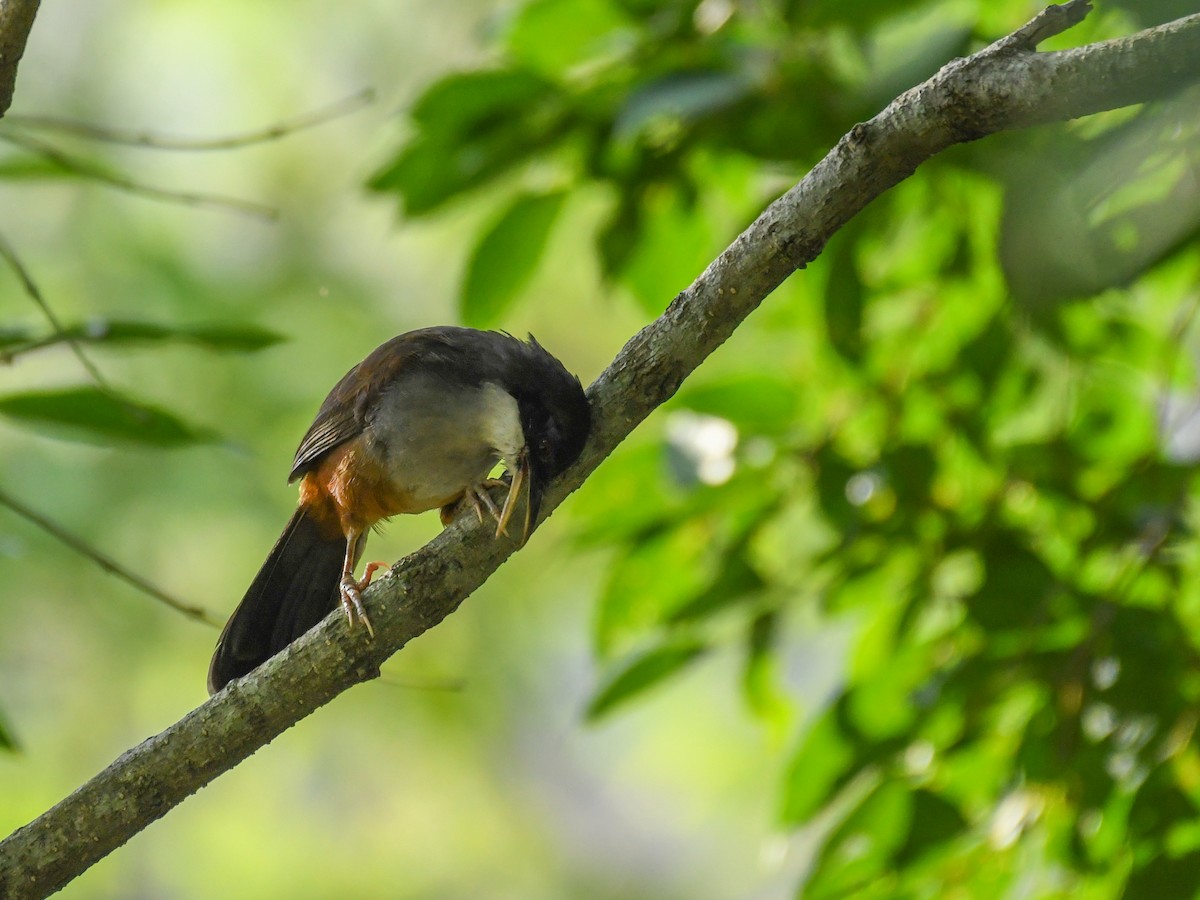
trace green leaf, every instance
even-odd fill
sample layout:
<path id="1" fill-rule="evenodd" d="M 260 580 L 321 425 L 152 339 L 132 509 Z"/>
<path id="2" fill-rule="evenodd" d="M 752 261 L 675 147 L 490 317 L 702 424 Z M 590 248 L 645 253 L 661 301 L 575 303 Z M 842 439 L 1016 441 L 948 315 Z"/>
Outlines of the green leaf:
<path id="1" fill-rule="evenodd" d="M 781 434 L 793 427 L 797 408 L 797 393 L 795 384 L 789 379 L 771 374 L 758 373 L 730 376 L 718 382 L 696 384 L 686 383 L 674 402 L 700 413 L 721 417 L 734 423 L 740 431 L 761 434 Z"/>
<path id="2" fill-rule="evenodd" d="M 702 619 L 721 611 L 736 603 L 746 602 L 758 594 L 766 587 L 766 583 L 746 559 L 743 550 L 739 547 L 723 559 L 721 568 L 710 585 L 672 614 L 669 620 L 674 623 Z"/>
<path id="3" fill-rule="evenodd" d="M 175 342 L 192 343 L 209 350 L 244 352 L 258 351 L 285 341 L 283 336 L 270 330 L 247 324 L 176 325 L 134 320 L 112 319 L 95 319 L 88 322 L 66 326 L 61 333 L 38 334 L 23 328 L 0 328 L 0 348 L 18 351 L 61 343 L 68 340 L 100 345 L 138 345 Z"/>
<path id="4" fill-rule="evenodd" d="M 581 523 L 578 537 L 589 543 L 628 541 L 632 542 L 657 529 L 663 529 L 684 514 L 683 494 L 671 489 L 671 483 L 665 476 L 666 468 L 662 447 L 656 443 L 645 443 L 640 446 L 622 446 L 593 474 L 575 500 L 574 509 Z"/>
<path id="5" fill-rule="evenodd" d="M 367 186 L 373 191 L 401 194 L 407 215 L 418 216 L 431 212 L 446 202 L 501 175 L 554 143 L 569 118 L 561 97 L 552 85 L 528 73 L 500 71 L 451 76 L 433 85 L 418 102 L 413 115 L 419 132 L 394 159 L 371 178 Z"/>
<path id="6" fill-rule="evenodd" d="M 856 242 L 844 239 L 835 241 L 830 249 L 829 273 L 824 292 L 824 310 L 827 335 L 834 350 L 849 362 L 857 362 L 861 357 L 864 296 L 865 292 L 855 258 Z"/>
<path id="7" fill-rule="evenodd" d="M 507 40 L 511 57 L 530 69 L 554 78 L 564 78 L 574 68 L 585 63 L 592 67 L 601 62 L 616 58 L 636 45 L 636 33 L 634 25 L 616 5 L 606 0 L 535 0 L 526 4 L 514 21 Z"/>
<path id="8" fill-rule="evenodd" d="M 705 210 L 695 203 L 689 203 L 681 190 L 675 187 L 659 186 L 647 192 L 641 213 L 641 232 L 638 246 L 634 248 L 621 273 L 621 280 L 632 290 L 642 309 L 655 314 L 659 314 L 679 292 L 685 289 L 701 274 L 712 257 L 714 248 L 713 226 Z"/>
<path id="9" fill-rule="evenodd" d="M 1194 897 L 1200 889 L 1200 851 L 1194 851 L 1177 858 L 1157 854 L 1141 867 L 1135 870 L 1126 884 L 1124 897 Z"/>
<path id="10" fill-rule="evenodd" d="M 217 435 L 210 430 L 188 425 L 170 413 L 94 386 L 53 391 L 21 393 L 0 397 L 0 414 L 19 424 L 64 438 L 105 445 L 123 443 L 161 447 L 177 447 L 212 441 Z"/>
<path id="11" fill-rule="evenodd" d="M 460 311 L 465 324 L 480 328 L 492 327 L 499 323 L 532 275 L 541 257 L 552 228 L 565 199 L 563 192 L 539 194 L 526 193 L 518 197 L 485 232 L 478 242 L 469 262 L 460 297 Z"/>
<path id="12" fill-rule="evenodd" d="M 20 750 L 20 746 L 3 713 L 0 710 L 0 750 L 16 753 Z"/>
<path id="13" fill-rule="evenodd" d="M 26 155 L 14 155 L 0 161 L 0 180 L 25 181 L 77 177 L 78 173 L 58 162 L 38 156 Z"/>
<path id="14" fill-rule="evenodd" d="M 557 93 L 549 82 L 530 72 L 511 69 L 501 69 L 455 73 L 432 84 L 417 101 L 410 114 L 414 123 L 423 131 L 464 140 L 513 124 L 510 117 L 521 110 L 539 105 Z"/>
<path id="15" fill-rule="evenodd" d="M 967 827 L 966 819 L 958 807 L 940 795 L 923 789 L 914 792 L 912 797 L 913 805 L 912 824 L 905 841 L 896 854 L 896 865 L 907 866 L 918 860 L 927 853 L 934 852 L 951 840 L 964 832 Z"/>
<path id="16" fill-rule="evenodd" d="M 686 122 L 718 113 L 742 99 L 748 92 L 749 86 L 745 79 L 733 74 L 717 71 L 673 72 L 636 90 L 617 114 L 613 125 L 614 137 L 619 140 L 629 140 L 664 123 Z"/>
<path id="17" fill-rule="evenodd" d="M 913 819 L 913 799 L 904 784 L 893 781 L 885 781 L 877 787 L 834 833 L 818 858 L 812 875 L 805 886 L 805 896 L 815 898 L 845 898 L 889 872 L 893 855 L 904 842 Z"/>
<path id="18" fill-rule="evenodd" d="M 677 525 L 639 538 L 613 563 L 600 603 L 595 629 L 599 653 L 610 653 L 624 642 L 640 636 L 647 630 L 662 623 L 709 584 L 714 576 L 716 563 L 711 552 L 712 530 L 705 521 L 686 520 Z"/>
<path id="19" fill-rule="evenodd" d="M 242 352 L 254 352 L 282 343 L 285 339 L 282 335 L 271 330 L 248 324 L 173 325 L 131 320 L 109 319 L 99 320 L 69 329 L 69 333 L 91 342 L 109 344 L 175 342 L 192 343 L 210 350 Z"/>
<path id="20" fill-rule="evenodd" d="M 1155 263 L 1182 248 L 1194 247 L 1200 226 L 1200 193 L 1196 155 L 1200 142 L 1200 127 L 1194 117 L 1194 100 L 1181 98 L 1145 109 L 1140 115 L 1095 138 L 1083 139 L 1070 132 L 1056 132 L 1026 150 L 1023 161 L 1010 167 L 1001 241 L 1001 261 L 1015 300 L 1037 315 L 1062 302 L 1130 283 Z M 1124 173 L 1121 179 L 1111 178 L 1115 170 Z"/>
<path id="21" fill-rule="evenodd" d="M 834 797 L 856 761 L 856 753 L 852 741 L 839 727 L 838 713 L 835 707 L 829 707 L 813 725 L 796 754 L 789 763 L 784 786 L 781 816 L 785 825 L 802 825 L 821 811 Z"/>
<path id="22" fill-rule="evenodd" d="M 623 190 L 619 202 L 611 215 L 597 232 L 596 246 L 602 274 L 607 281 L 614 281 L 624 269 L 638 247 L 642 228 L 642 217 L 640 204 L 634 199 L 632 190 Z"/>
<path id="23" fill-rule="evenodd" d="M 1046 619 L 1048 596 L 1057 584 L 1053 574 L 1039 557 L 1021 544 L 1019 540 L 1010 534 L 999 534 L 981 547 L 986 571 L 984 582 L 978 591 L 968 599 L 968 607 L 975 619 L 987 629 L 994 630 L 1029 628 Z"/>
<path id="24" fill-rule="evenodd" d="M 594 721 L 608 714 L 615 708 L 691 664 L 705 652 L 706 648 L 698 642 L 688 642 L 657 647 L 639 656 L 610 679 L 588 705 L 587 719 Z"/>

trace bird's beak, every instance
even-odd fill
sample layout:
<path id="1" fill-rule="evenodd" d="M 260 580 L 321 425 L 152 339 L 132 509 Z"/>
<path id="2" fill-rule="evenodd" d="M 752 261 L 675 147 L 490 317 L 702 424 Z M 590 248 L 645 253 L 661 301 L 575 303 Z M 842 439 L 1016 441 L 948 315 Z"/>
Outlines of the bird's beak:
<path id="1" fill-rule="evenodd" d="M 522 451 L 509 490 L 505 503 L 498 518 L 496 536 L 507 534 L 506 527 L 513 514 L 518 500 L 523 491 L 527 496 L 526 511 L 521 543 L 523 545 L 528 537 L 531 522 L 536 519 L 537 508 L 540 504 L 540 490 L 535 490 L 527 452 Z"/>

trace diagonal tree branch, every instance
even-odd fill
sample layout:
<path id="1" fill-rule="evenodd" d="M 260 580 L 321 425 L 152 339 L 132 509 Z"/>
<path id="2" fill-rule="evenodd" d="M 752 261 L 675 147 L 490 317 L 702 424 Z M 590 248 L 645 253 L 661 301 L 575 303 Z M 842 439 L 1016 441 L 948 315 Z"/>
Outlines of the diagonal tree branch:
<path id="1" fill-rule="evenodd" d="M 946 147 L 1000 131 L 1071 118 L 1162 97 L 1179 87 L 1200 81 L 1200 14 L 1123 39 L 1056 53 L 1034 53 L 1033 44 L 1081 19 L 1089 4 L 1074 0 L 1061 8 L 1052 7 L 1016 33 L 967 58 L 951 62 L 927 82 L 903 94 L 873 119 L 854 127 L 802 181 L 774 203 L 653 323 L 633 337 L 588 392 L 595 409 L 595 429 L 581 459 L 548 494 L 543 508 L 552 510 L 655 408 L 790 274 L 815 259 L 832 235 L 867 204 Z M 377 676 L 381 663 L 419 634 L 443 620 L 517 548 L 466 517 L 400 563 L 366 597 L 377 639 L 365 641 L 361 630 L 348 631 L 340 614 L 334 615 L 243 681 L 235 682 L 162 733 L 138 745 L 61 803 L 0 843 L 0 896 L 39 897 L 55 891 L 191 794 L 352 685 Z"/>
<path id="2" fill-rule="evenodd" d="M 39 6 L 39 0 L 0 0 L 0 118 L 6 113 L 11 103 L 14 91 L 18 65 L 21 58 Z"/>

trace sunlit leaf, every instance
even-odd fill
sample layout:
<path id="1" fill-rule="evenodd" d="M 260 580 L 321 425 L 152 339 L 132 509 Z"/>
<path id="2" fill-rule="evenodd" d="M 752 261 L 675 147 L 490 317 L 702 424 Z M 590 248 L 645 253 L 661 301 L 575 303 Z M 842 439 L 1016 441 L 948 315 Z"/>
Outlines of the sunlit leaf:
<path id="1" fill-rule="evenodd" d="M 848 896 L 891 870 L 892 857 L 906 839 L 913 819 L 913 797 L 902 783 L 891 781 L 880 784 L 838 828 L 823 849 L 805 886 L 805 896 L 815 898 L 839 898 Z"/>
<path id="2" fill-rule="evenodd" d="M 785 432 L 793 425 L 798 401 L 796 385 L 790 380 L 775 373 L 761 373 L 730 376 L 714 382 L 685 383 L 674 402 L 694 411 L 727 419 L 746 432 L 764 434 L 777 434 Z"/>
<path id="3" fill-rule="evenodd" d="M 168 412 L 95 387 L 81 387 L 52 391 L 21 393 L 0 397 L 0 414 L 15 423 L 64 438 L 100 444 L 120 443 L 161 447 L 178 447 L 215 440 L 216 434 L 210 430 L 190 425 Z"/>
<path id="4" fill-rule="evenodd" d="M 702 644 L 692 642 L 660 646 L 641 655 L 623 668 L 604 685 L 588 705 L 587 717 L 594 721 L 610 713 L 616 708 L 650 688 L 672 676 L 698 659 L 706 649 Z"/>
<path id="5" fill-rule="evenodd" d="M 811 727 L 800 746 L 799 750 L 789 762 L 783 789 L 781 817 L 785 824 L 798 825 L 807 822 L 832 800 L 838 787 L 842 785 L 856 757 L 853 742 L 840 730 L 836 712 L 831 707 Z"/>
<path id="6" fill-rule="evenodd" d="M 507 43 L 511 56 L 532 70 L 551 77 L 564 77 L 574 68 L 586 64 L 590 66 L 616 58 L 633 46 L 636 39 L 634 24 L 623 12 L 618 4 L 607 0 L 535 0 L 525 4 L 515 19 L 507 35 Z"/>
<path id="7" fill-rule="evenodd" d="M 621 281 L 630 287 L 642 308 L 657 314 L 702 272 L 711 258 L 714 240 L 711 225 L 703 209 L 687 203 L 676 189 L 664 188 L 649 193 L 642 208 L 640 241 L 630 256 L 621 274 Z"/>
<path id="8" fill-rule="evenodd" d="M 460 298 L 460 309 L 465 324 L 480 328 L 493 327 L 502 322 L 505 314 L 532 275 L 539 260 L 564 200 L 562 192 L 542 194 L 522 194 L 496 219 L 480 238 L 469 262 Z"/>

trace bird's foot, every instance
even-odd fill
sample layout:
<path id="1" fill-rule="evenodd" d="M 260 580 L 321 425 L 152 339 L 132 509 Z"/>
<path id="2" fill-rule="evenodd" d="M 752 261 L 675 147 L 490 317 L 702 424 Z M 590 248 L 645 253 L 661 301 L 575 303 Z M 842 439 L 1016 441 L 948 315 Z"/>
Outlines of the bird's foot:
<path id="1" fill-rule="evenodd" d="M 354 579 L 352 575 L 345 575 L 340 583 L 340 595 L 342 607 L 346 615 L 349 627 L 354 628 L 356 619 L 364 625 L 370 637 L 374 639 L 374 630 L 362 602 L 361 593 L 370 583 L 375 571 L 382 568 L 389 568 L 387 563 L 379 562 L 371 562 L 366 567 L 363 578 L 359 580 Z"/>
<path id="2" fill-rule="evenodd" d="M 507 487 L 509 483 L 501 479 L 494 479 L 488 478 L 476 485 L 466 488 L 460 500 L 448 505 L 441 510 L 441 518 L 444 525 L 449 525 L 463 506 L 469 504 L 474 511 L 480 524 L 484 522 L 484 512 L 486 511 L 496 523 L 500 521 L 501 511 L 491 497 L 489 491 L 495 487 Z"/>

